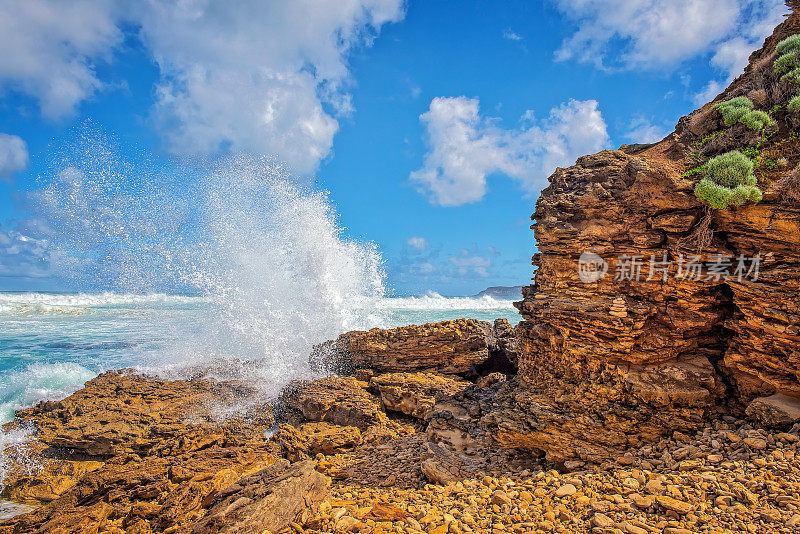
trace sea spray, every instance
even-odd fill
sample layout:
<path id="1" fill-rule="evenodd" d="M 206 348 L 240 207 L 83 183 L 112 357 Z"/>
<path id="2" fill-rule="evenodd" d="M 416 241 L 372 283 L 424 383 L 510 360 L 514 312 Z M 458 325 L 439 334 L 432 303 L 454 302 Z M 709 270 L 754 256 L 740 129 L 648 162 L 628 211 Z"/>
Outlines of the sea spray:
<path id="1" fill-rule="evenodd" d="M 4 489 L 3 483 L 7 477 L 12 475 L 23 476 L 28 476 L 35 473 L 40 467 L 36 454 L 32 454 L 30 440 L 34 430 L 32 426 L 20 426 L 0 434 L 0 495 Z"/>
<path id="2" fill-rule="evenodd" d="M 191 250 L 180 270 L 182 279 L 214 302 L 213 312 L 207 319 L 208 335 L 201 336 L 202 350 L 188 350 L 187 360 L 203 366 L 210 361 L 226 362 L 210 370 L 214 377 L 249 378 L 274 395 L 291 379 L 309 375 L 308 358 L 314 345 L 335 337 L 346 330 L 382 325 L 377 305 L 384 294 L 380 255 L 375 246 L 348 240 L 336 223 L 336 215 L 325 193 L 298 186 L 287 180 L 280 167 L 266 159 L 236 156 L 219 161 L 200 181 L 196 219 L 207 235 Z"/>
<path id="3" fill-rule="evenodd" d="M 382 260 L 374 244 L 354 241 L 346 237 L 326 193 L 291 175 L 274 159 L 241 155 L 158 167 L 141 158 L 132 161 L 90 124 L 83 127 L 72 148 L 60 146 L 58 158 L 31 197 L 39 228 L 45 228 L 52 271 L 79 288 L 123 291 L 129 294 L 176 293 L 202 296 L 206 313 L 192 317 L 192 325 L 172 325 L 169 348 L 160 354 L 150 354 L 138 367 L 151 372 L 180 376 L 201 374 L 216 378 L 244 379 L 259 385 L 264 392 L 275 396 L 289 380 L 310 376 L 308 358 L 313 346 L 348 330 L 386 325 L 378 305 L 384 294 Z"/>

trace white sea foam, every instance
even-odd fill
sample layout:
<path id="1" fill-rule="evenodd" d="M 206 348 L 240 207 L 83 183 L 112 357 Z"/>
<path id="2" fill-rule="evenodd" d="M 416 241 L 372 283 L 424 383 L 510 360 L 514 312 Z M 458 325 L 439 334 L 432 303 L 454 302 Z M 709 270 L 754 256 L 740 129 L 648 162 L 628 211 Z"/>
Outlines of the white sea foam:
<path id="1" fill-rule="evenodd" d="M 0 433 L 0 494 L 3 490 L 3 482 L 9 474 L 16 470 L 28 475 L 33 473 L 40 467 L 35 455 L 31 454 L 29 445 L 33 432 L 33 427 L 21 427 L 4 433 Z M 9 510 L 3 514 L 6 518 L 15 515 L 13 510 Z M 0 516 L 0 520 L 4 518 Z"/>
<path id="2" fill-rule="evenodd" d="M 134 306 L 150 306 L 158 304 L 170 305 L 202 302 L 201 298 L 197 297 L 156 293 L 139 294 L 127 293 L 105 292 L 93 294 L 86 293 L 68 294 L 38 293 L 29 292 L 23 293 L 6 293 L 0 293 L 0 314 L 70 313 L 82 313 L 90 309 L 98 308 Z"/>
<path id="3" fill-rule="evenodd" d="M 33 363 L 20 370 L 5 373 L 0 384 L 0 421 L 4 422 L 12 420 L 14 411 L 30 406 L 41 400 L 54 400 L 63 398 L 80 388 L 86 382 L 98 374 L 96 370 L 91 370 L 75 363 L 62 362 L 60 363 Z"/>
<path id="4" fill-rule="evenodd" d="M 379 309 L 404 310 L 514 310 L 513 300 L 497 299 L 487 295 L 479 297 L 446 297 L 434 292 L 420 296 L 398 297 L 383 300 L 378 303 Z"/>

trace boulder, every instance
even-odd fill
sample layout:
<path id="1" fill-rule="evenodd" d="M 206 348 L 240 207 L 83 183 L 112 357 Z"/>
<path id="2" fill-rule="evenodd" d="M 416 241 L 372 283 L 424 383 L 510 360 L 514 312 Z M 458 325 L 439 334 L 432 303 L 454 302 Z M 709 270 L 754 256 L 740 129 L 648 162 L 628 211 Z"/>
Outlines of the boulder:
<path id="1" fill-rule="evenodd" d="M 298 411 L 304 421 L 328 423 L 342 427 L 355 427 L 359 429 L 364 442 L 383 442 L 402 434 L 413 432 L 413 428 L 390 419 L 383 410 L 380 398 L 368 390 L 368 384 L 353 377 L 337 377 L 331 376 L 316 380 L 291 384 L 284 393 L 283 398 L 287 406 Z"/>
<path id="2" fill-rule="evenodd" d="M 315 470 L 313 462 L 303 461 L 292 464 L 285 460 L 279 460 L 267 468 L 242 478 L 219 493 L 210 506 L 204 518 L 196 523 L 192 531 L 195 534 L 261 534 L 266 531 L 271 532 L 278 532 L 287 527 L 301 511 L 307 509 L 312 510 L 328 496 L 329 479 Z"/>
<path id="3" fill-rule="evenodd" d="M 284 396 L 287 405 L 298 410 L 308 421 L 322 421 L 343 426 L 353 426 L 363 429 L 382 423 L 385 419 L 379 398 L 367 390 L 368 384 L 351 377 L 339 377 L 331 376 L 316 380 L 291 384 Z"/>
<path id="4" fill-rule="evenodd" d="M 767 427 L 780 428 L 791 428 L 795 423 L 800 422 L 800 399 L 782 394 L 776 394 L 766 397 L 760 397 L 753 400 L 747 407 L 746 414 Z"/>
<path id="5" fill-rule="evenodd" d="M 279 431 L 273 439 L 281 444 L 283 455 L 291 461 L 298 461 L 308 459 L 319 453 L 327 455 L 349 452 L 363 443 L 361 431 L 356 427 L 332 425 L 327 423 L 318 422 L 303 424 L 299 429 L 287 424 L 282 424 Z"/>
<path id="6" fill-rule="evenodd" d="M 422 419 L 430 412 L 437 400 L 455 394 L 471 384 L 464 380 L 456 379 L 430 373 L 389 373 L 373 377 L 370 381 L 370 388 L 378 393 L 385 409 L 400 412 Z"/>
<path id="7" fill-rule="evenodd" d="M 367 332 L 359 331 L 349 332 L 340 336 L 337 341 L 337 347 L 350 358 L 355 367 L 372 369 L 382 373 L 391 372 L 403 372 L 426 371 L 448 374 L 460 374 L 468 372 L 474 366 L 486 361 L 489 356 L 487 340 L 491 330 L 489 323 L 472 319 L 457 320 L 401 327 L 388 330 L 374 329 Z"/>

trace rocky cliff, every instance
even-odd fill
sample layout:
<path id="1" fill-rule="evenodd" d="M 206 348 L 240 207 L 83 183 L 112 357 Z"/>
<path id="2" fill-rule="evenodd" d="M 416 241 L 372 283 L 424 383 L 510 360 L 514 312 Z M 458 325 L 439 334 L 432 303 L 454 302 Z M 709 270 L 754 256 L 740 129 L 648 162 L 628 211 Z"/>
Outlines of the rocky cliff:
<path id="1" fill-rule="evenodd" d="M 680 120 L 674 132 L 657 144 L 629 146 L 580 158 L 574 166 L 556 170 L 536 204 L 532 227 L 540 251 L 534 256 L 535 280 L 518 306 L 525 320 L 517 327 L 520 346 L 520 377 L 515 389 L 498 393 L 494 417 L 501 421 L 492 431 L 487 420 L 484 426 L 499 441 L 541 449 L 555 459 L 596 459 L 616 454 L 676 430 L 691 431 L 722 412 L 746 412 L 766 424 L 791 425 L 800 414 L 800 206 L 790 193 L 793 169 L 800 163 L 800 146 L 796 133 L 800 116 L 786 107 L 797 88 L 776 73 L 777 43 L 800 30 L 800 15 L 795 11 L 751 57 L 749 67 L 717 99 Z M 693 192 L 707 160 L 736 149 L 753 158 L 763 200 L 738 207 L 711 211 Z M 742 95 L 771 116 L 775 127 L 756 132 L 739 123 L 727 127 L 715 104 Z"/>

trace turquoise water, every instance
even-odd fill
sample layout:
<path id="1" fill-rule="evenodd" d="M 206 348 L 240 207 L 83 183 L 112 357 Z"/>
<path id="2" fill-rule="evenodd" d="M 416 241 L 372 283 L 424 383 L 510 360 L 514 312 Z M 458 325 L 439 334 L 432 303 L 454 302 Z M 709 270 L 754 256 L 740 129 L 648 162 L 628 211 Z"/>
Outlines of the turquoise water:
<path id="1" fill-rule="evenodd" d="M 244 315 L 231 314 L 230 310 L 209 299 L 159 294 L 141 295 L 108 293 L 91 294 L 0 293 L 0 422 L 10 421 L 14 411 L 32 405 L 41 400 L 62 398 L 81 387 L 84 382 L 106 370 L 133 367 L 150 372 L 181 376 L 203 372 L 215 376 L 223 366 L 228 373 L 235 373 L 242 361 L 263 363 L 258 379 L 276 389 L 305 372 L 304 356 L 311 344 L 326 340 L 313 337 L 314 328 L 299 328 L 295 331 L 264 334 L 259 330 L 269 330 L 261 318 L 256 322 L 252 319 L 253 308 Z M 418 324 L 465 317 L 490 321 L 500 317 L 516 323 L 519 317 L 510 300 L 483 298 L 447 298 L 433 294 L 420 297 L 386 298 L 364 304 L 364 308 L 342 319 L 340 331 Z M 278 351 L 281 358 L 272 357 Z"/>

